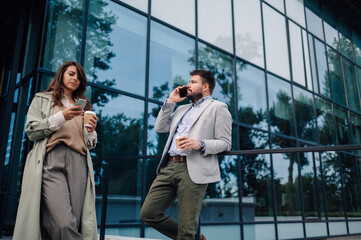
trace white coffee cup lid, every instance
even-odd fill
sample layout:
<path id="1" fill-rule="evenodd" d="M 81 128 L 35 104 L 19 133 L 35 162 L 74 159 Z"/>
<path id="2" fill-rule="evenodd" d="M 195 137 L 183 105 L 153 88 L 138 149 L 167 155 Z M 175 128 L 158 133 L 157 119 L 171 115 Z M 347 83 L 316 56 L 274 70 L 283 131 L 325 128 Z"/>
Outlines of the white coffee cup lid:
<path id="1" fill-rule="evenodd" d="M 93 111 L 85 111 L 84 114 L 92 114 L 96 115 L 97 114 Z"/>

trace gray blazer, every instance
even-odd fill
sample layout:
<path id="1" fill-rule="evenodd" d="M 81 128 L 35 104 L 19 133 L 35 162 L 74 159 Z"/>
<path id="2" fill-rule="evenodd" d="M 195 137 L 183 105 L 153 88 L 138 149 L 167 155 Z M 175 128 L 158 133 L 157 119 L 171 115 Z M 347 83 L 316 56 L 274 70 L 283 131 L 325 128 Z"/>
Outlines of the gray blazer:
<path id="1" fill-rule="evenodd" d="M 203 102 L 195 116 L 189 131 L 188 137 L 198 140 L 204 140 L 206 147 L 204 154 L 199 150 L 195 150 L 191 149 L 187 156 L 187 166 L 190 177 L 194 183 L 203 184 L 220 181 L 220 172 L 217 154 L 224 151 L 229 151 L 231 148 L 232 124 L 232 118 L 227 106 L 227 105 L 211 98 L 209 98 Z M 157 117 L 155 125 L 155 130 L 159 133 L 169 132 L 169 136 L 163 152 L 162 157 L 157 169 L 157 175 L 161 168 L 165 166 L 169 159 L 168 151 L 179 122 L 187 110 L 191 108 L 191 104 L 183 105 L 177 108 L 177 110 L 173 113 L 176 103 L 168 103 L 164 104 Z"/>

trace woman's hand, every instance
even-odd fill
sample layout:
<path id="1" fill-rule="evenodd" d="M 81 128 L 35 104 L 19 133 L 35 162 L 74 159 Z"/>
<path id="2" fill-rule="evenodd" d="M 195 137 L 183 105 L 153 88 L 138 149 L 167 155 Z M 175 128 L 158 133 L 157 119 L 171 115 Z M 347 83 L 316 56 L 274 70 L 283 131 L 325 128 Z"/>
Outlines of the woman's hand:
<path id="1" fill-rule="evenodd" d="M 93 132 L 95 130 L 97 123 L 97 122 L 98 119 L 96 115 L 91 115 L 91 118 L 89 120 L 89 125 L 90 123 L 91 127 L 86 126 L 87 131 L 89 132 Z"/>
<path id="2" fill-rule="evenodd" d="M 73 106 L 62 111 L 64 117 L 66 121 L 73 119 L 74 117 L 82 115 L 84 112 L 84 110 L 75 110 L 79 108 L 79 106 L 75 105 L 77 106 Z"/>

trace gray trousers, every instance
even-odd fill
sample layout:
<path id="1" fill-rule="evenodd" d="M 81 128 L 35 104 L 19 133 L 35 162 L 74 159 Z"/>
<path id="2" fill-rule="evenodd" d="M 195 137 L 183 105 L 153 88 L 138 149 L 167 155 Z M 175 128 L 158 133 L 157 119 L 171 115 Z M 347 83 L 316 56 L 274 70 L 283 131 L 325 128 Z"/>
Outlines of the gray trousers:
<path id="1" fill-rule="evenodd" d="M 168 162 L 166 166 L 160 172 L 157 176 L 151 187 L 140 212 L 140 219 L 158 231 L 172 239 L 183 240 L 194 240 L 197 232 L 202 203 L 208 184 L 197 184 L 192 181 L 189 176 L 186 163 L 182 162 L 176 163 L 172 162 Z M 176 198 L 178 198 L 178 223 L 171 217 L 164 214 L 165 210 L 173 203 Z"/>
<path id="2" fill-rule="evenodd" d="M 81 239 L 81 234 L 79 229 L 84 198 L 87 181 L 87 166 L 86 157 L 75 151 L 64 144 L 58 144 L 54 149 L 47 154 L 44 160 L 42 183 L 42 204 L 41 208 L 42 226 L 46 236 L 42 239 L 63 240 Z"/>

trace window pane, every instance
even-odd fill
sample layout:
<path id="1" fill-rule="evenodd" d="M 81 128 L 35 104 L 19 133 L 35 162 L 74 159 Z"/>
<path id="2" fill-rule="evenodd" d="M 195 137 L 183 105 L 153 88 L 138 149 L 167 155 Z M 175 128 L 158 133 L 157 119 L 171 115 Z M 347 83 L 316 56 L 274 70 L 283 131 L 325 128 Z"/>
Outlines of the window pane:
<path id="1" fill-rule="evenodd" d="M 248 150 L 261 149 L 268 148 L 268 133 L 264 131 L 261 131 L 253 129 L 240 126 L 239 128 L 240 140 L 240 149 L 244 150 Z"/>
<path id="2" fill-rule="evenodd" d="M 286 5 L 286 9 L 287 15 L 302 26 L 305 27 L 305 23 L 304 6 L 304 1 L 302 0 L 287 0 L 285 1 Z"/>
<path id="3" fill-rule="evenodd" d="M 195 68 L 194 53 L 194 40 L 185 36 L 158 23 L 152 21 L 151 28 L 150 57 L 149 84 L 149 96 L 154 99 L 162 101 L 167 98 L 176 86 L 181 85 L 187 85 L 190 78 L 190 72 Z"/>
<path id="4" fill-rule="evenodd" d="M 294 92 L 294 103 L 296 116 L 296 120 L 298 137 L 310 141 L 317 142 L 316 125 L 314 113 L 313 102 L 312 94 L 298 87 L 294 86 L 293 88 Z"/>
<path id="5" fill-rule="evenodd" d="M 321 155 L 322 163 L 322 167 L 325 187 L 326 203 L 327 204 L 328 218 L 331 220 L 335 219 L 340 220 L 344 219 L 344 209 L 343 205 L 341 177 L 339 160 L 338 155 L 334 152 L 323 152 Z"/>
<path id="6" fill-rule="evenodd" d="M 321 217 L 321 219 L 324 220 L 326 219 L 326 212 L 327 210 L 325 204 L 327 196 L 325 191 L 323 179 L 322 164 L 322 158 L 320 153 L 315 152 L 314 154 L 315 166 L 316 175 L 317 185 L 317 190 L 319 195 L 318 195 L 320 199 L 319 198 L 319 203 L 318 203 L 320 207 L 319 206 Z"/>
<path id="7" fill-rule="evenodd" d="M 145 90 L 146 32 L 146 18 L 110 1 L 104 5 L 100 5 L 98 1 L 92 0 L 90 3 L 85 60 L 85 68 L 89 81 L 126 91 L 140 95 L 144 95 Z"/>
<path id="8" fill-rule="evenodd" d="M 284 13 L 284 1 L 282 0 L 266 0 L 264 1 L 268 3 L 280 11 Z"/>
<path id="9" fill-rule="evenodd" d="M 343 67 L 346 85 L 349 108 L 355 111 L 359 112 L 361 111 L 360 106 L 360 101 L 359 97 L 357 84 L 356 80 L 355 65 L 351 62 L 343 58 Z"/>
<path id="10" fill-rule="evenodd" d="M 195 0 L 184 0 L 180 1 L 174 0 L 151 0 L 152 6 L 152 15 L 166 22 L 187 32 L 195 36 Z"/>
<path id="11" fill-rule="evenodd" d="M 332 12 L 325 8 L 323 8 L 323 17 L 324 21 L 325 37 L 326 43 L 333 47 L 335 49 L 339 51 L 339 41 L 337 29 L 337 21 L 335 16 Z"/>
<path id="12" fill-rule="evenodd" d="M 235 30 L 236 52 L 237 56 L 245 59 L 259 66 L 264 67 L 263 41 L 262 34 L 262 28 L 260 8 L 260 2 L 252 0 L 234 0 L 234 20 Z"/>
<path id="13" fill-rule="evenodd" d="M 347 111 L 344 109 L 335 105 L 334 106 L 334 110 L 336 125 L 338 140 L 339 144 L 349 144 L 349 133 L 347 115 Z"/>
<path id="14" fill-rule="evenodd" d="M 361 116 L 353 113 L 351 111 L 350 116 L 350 126 L 352 133 L 352 141 L 349 143 L 354 144 L 361 144 Z M 361 152 L 360 150 L 357 150 L 358 154 L 360 154 Z"/>
<path id="15" fill-rule="evenodd" d="M 237 94 L 238 102 L 238 111 L 239 121 L 244 123 L 249 124 L 261 129 L 268 130 L 267 117 L 267 102 L 266 97 L 265 78 L 264 71 L 258 69 L 248 64 L 241 62 L 237 62 L 237 80 L 238 96 Z"/>
<path id="16" fill-rule="evenodd" d="M 323 40 L 323 32 L 321 15 L 320 11 L 320 7 L 317 2 L 316 2 L 312 0 L 307 0 L 305 1 L 306 11 L 307 27 L 309 31 L 315 35 L 322 40 Z"/>
<path id="17" fill-rule="evenodd" d="M 225 0 L 221 1 L 217 0 L 198 0 L 198 36 L 203 39 L 229 52 L 233 53 L 232 20 L 232 15 L 231 0 Z"/>
<path id="18" fill-rule="evenodd" d="M 264 28 L 266 56 L 267 69 L 289 80 L 290 79 L 289 62 L 287 42 L 286 33 L 285 22 L 285 18 L 265 4 L 263 4 L 263 10 L 264 18 L 263 20 L 264 24 Z"/>
<path id="19" fill-rule="evenodd" d="M 137 1 L 131 0 L 123 0 L 121 1 L 138 9 L 139 9 L 144 12 L 148 12 L 148 0 L 135 0 Z"/>
<path id="20" fill-rule="evenodd" d="M 247 205 L 249 206 L 248 209 L 253 206 L 253 217 L 246 220 L 247 221 L 274 221 L 273 212 L 272 189 L 270 157 L 269 155 L 241 155 L 241 167 L 242 171 L 241 175 L 242 177 L 243 187 L 242 191 L 243 195 L 242 199 L 249 200 L 244 202 L 243 210 L 247 209 Z"/>
<path id="21" fill-rule="evenodd" d="M 343 187 L 346 200 L 347 213 L 348 219 L 361 218 L 361 210 L 359 205 L 360 201 L 358 188 L 357 171 L 356 158 L 353 156 L 345 154 L 340 154 L 342 167 L 343 179 L 344 186 Z"/>
<path id="22" fill-rule="evenodd" d="M 292 73 L 293 81 L 303 86 L 306 86 L 305 79 L 305 73 L 304 62 L 302 44 L 302 39 L 301 28 L 297 26 L 297 25 L 290 21 L 289 22 L 289 27 L 290 43 L 291 53 L 292 69 Z"/>
<path id="23" fill-rule="evenodd" d="M 143 123 L 144 103 L 143 101 L 95 88 L 89 88 L 93 110 L 97 113 L 98 121 L 97 130 L 98 138 L 101 139 L 94 151 L 94 153 L 97 158 L 123 156 L 136 156 L 142 154 L 143 128 Z"/>
<path id="24" fill-rule="evenodd" d="M 336 135 L 334 126 L 333 122 L 332 111 L 331 103 L 319 97 L 315 96 L 315 101 L 317 117 L 317 123 L 320 142 L 320 144 L 325 145 L 336 145 Z"/>
<path id="25" fill-rule="evenodd" d="M 234 95 L 234 87 L 233 78 L 234 80 L 233 71 L 233 60 L 230 56 L 216 50 L 204 44 L 199 44 L 198 53 L 198 69 L 206 69 L 210 70 L 213 74 L 216 80 L 216 85 L 212 95 L 212 97 L 227 104 L 230 111 L 234 119 L 235 113 L 235 109 L 234 102 L 235 104 Z"/>
<path id="26" fill-rule="evenodd" d="M 248 225 L 248 224 L 243 226 L 244 235 L 244 239 L 260 240 L 271 239 L 275 239 L 275 225 L 273 224 L 254 224 Z"/>
<path id="27" fill-rule="evenodd" d="M 275 185 L 276 196 L 277 216 L 277 221 L 288 220 L 302 220 L 301 214 L 299 188 L 299 180 L 297 159 L 296 154 L 273 154 L 274 181 Z M 287 148 L 291 145 L 286 144 Z"/>
<path id="28" fill-rule="evenodd" d="M 331 85 L 332 91 L 332 96 L 334 101 L 342 105 L 346 106 L 346 103 L 345 90 L 342 72 L 341 57 L 338 53 L 331 49 L 331 48 L 327 47 L 328 59 L 328 63 L 330 74 Z"/>
<path id="29" fill-rule="evenodd" d="M 319 193 L 317 190 L 317 183 L 314 172 L 315 167 L 313 161 L 313 153 L 300 153 L 300 164 L 302 179 L 302 188 L 303 196 L 304 212 L 305 220 L 321 220 L 321 216 L 319 214 L 320 209 L 319 206 L 319 202 L 320 200 L 318 195 Z"/>
<path id="30" fill-rule="evenodd" d="M 306 76 L 307 88 L 312 91 L 314 89 L 313 86 L 311 71 L 311 64 L 310 53 L 312 54 L 315 52 L 310 52 L 308 40 L 306 31 L 302 29 L 302 37 L 303 41 L 304 55 L 306 72 Z M 316 77 L 314 81 L 318 80 L 316 79 Z M 314 59 L 314 56 L 313 57 Z"/>
<path id="31" fill-rule="evenodd" d="M 322 94 L 327 97 L 331 98 L 330 92 L 327 63 L 325 45 L 316 39 L 314 39 L 316 54 L 316 58 L 318 74 L 319 88 L 320 94 Z"/>
<path id="32" fill-rule="evenodd" d="M 55 71 L 67 60 L 78 61 L 80 60 L 80 53 L 83 23 L 83 0 L 77 1 L 72 1 L 50 0 L 48 4 L 48 13 L 46 23 L 45 38 L 42 60 L 42 67 L 50 70 Z"/>
<path id="33" fill-rule="evenodd" d="M 200 222 L 234 222 L 239 221 L 239 203 L 238 192 L 237 161 L 237 156 L 219 156 L 220 167 L 221 175 L 221 181 L 216 183 L 209 184 L 206 193 L 205 200 L 202 201 L 204 206 L 201 211 Z M 254 205 L 251 205 L 248 211 L 252 213 Z M 215 212 L 219 214 L 211 214 Z"/>
<path id="34" fill-rule="evenodd" d="M 310 48 L 310 56 L 311 68 L 313 83 L 313 88 L 314 92 L 319 93 L 318 79 L 318 75 L 317 71 L 316 64 L 315 50 L 314 39 L 311 34 L 308 34 L 308 41 Z"/>
<path id="35" fill-rule="evenodd" d="M 147 155 L 162 155 L 168 136 L 168 134 L 166 133 L 158 133 L 154 130 L 155 122 L 162 105 L 152 104 L 154 103 L 149 103 L 148 108 L 148 120 L 147 141 Z"/>
<path id="36" fill-rule="evenodd" d="M 268 91 L 269 103 L 270 119 L 271 131 L 277 133 L 288 135 L 294 135 L 294 127 L 292 113 L 291 95 L 291 91 L 290 84 L 272 75 L 268 74 Z"/>
<path id="37" fill-rule="evenodd" d="M 302 239 L 303 237 L 303 226 L 301 223 L 297 223 L 283 224 L 278 223 L 277 226 L 278 232 L 278 236 L 280 240 L 283 239 L 287 240 L 292 239 Z"/>
<path id="38" fill-rule="evenodd" d="M 340 22 L 340 29 L 339 27 L 340 35 L 340 43 L 342 54 L 353 60 L 353 45 L 351 41 L 351 32 L 349 28 L 342 22 Z"/>
<path id="39" fill-rule="evenodd" d="M 354 49 L 355 53 L 356 60 L 357 64 L 361 65 L 361 39 L 360 35 L 356 34 L 358 33 L 353 32 Z"/>

